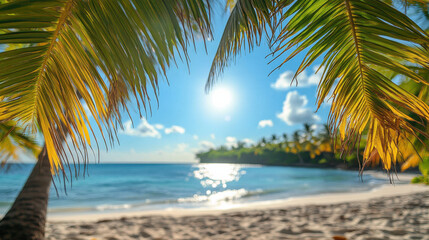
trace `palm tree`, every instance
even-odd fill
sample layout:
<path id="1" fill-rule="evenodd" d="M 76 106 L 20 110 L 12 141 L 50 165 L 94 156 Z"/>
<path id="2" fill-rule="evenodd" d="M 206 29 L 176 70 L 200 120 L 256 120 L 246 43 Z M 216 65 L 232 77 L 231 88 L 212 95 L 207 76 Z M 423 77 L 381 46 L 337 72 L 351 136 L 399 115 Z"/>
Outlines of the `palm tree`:
<path id="1" fill-rule="evenodd" d="M 335 157 L 334 153 L 336 149 L 334 148 L 335 142 L 333 138 L 332 138 L 330 129 L 328 125 L 324 123 L 322 130 L 319 132 L 318 137 L 318 149 L 320 152 L 326 159 L 331 160 Z"/>
<path id="2" fill-rule="evenodd" d="M 287 142 L 288 140 L 288 135 L 285 133 L 283 133 L 282 136 L 284 142 Z"/>
<path id="3" fill-rule="evenodd" d="M 116 140 L 116 127 L 121 124 L 121 112 L 128 111 L 126 104 L 134 96 L 139 109 L 150 110 L 149 95 L 151 91 L 158 97 L 158 82 L 177 55 L 188 61 L 187 48 L 197 35 L 205 39 L 211 36 L 210 21 L 210 0 L 151 0 L 147 1 L 129 0 L 87 1 L 65 0 L 45 1 L 41 0 L 23 1 L 1 1 L 0 8 L 2 15 L 0 38 L 0 44 L 8 44 L 7 48 L 0 54 L 0 122 L 14 121 L 31 136 L 40 130 L 44 137 L 45 144 L 40 153 L 34 169 L 12 207 L 0 223 L 0 239 L 43 239 L 49 188 L 53 173 L 58 177 L 66 175 L 65 168 L 68 164 L 68 158 L 85 163 L 92 146 L 99 147 L 92 128 L 96 128 L 102 133 L 105 146 L 111 146 Z M 84 104 L 88 107 L 96 123 L 92 127 L 84 110 Z M 64 141 L 68 135 L 70 140 Z"/>
<path id="4" fill-rule="evenodd" d="M 311 141 L 312 137 L 313 139 L 314 130 L 310 124 L 306 123 L 304 123 L 304 132 L 303 130 L 304 134 L 304 138 L 308 141 Z"/>
<path id="5" fill-rule="evenodd" d="M 313 159 L 318 155 L 320 154 L 317 144 L 318 141 L 314 135 L 314 130 L 310 124 L 306 123 L 305 122 L 303 131 L 304 135 L 304 142 L 303 140 L 304 149 L 309 152 L 311 158 Z"/>
<path id="6" fill-rule="evenodd" d="M 300 154 L 300 153 L 302 150 L 301 138 L 300 131 L 298 130 L 293 133 L 293 142 L 292 153 L 293 153 L 297 154 L 299 161 L 300 164 L 302 164 L 304 163 L 303 159 Z"/>
<path id="7" fill-rule="evenodd" d="M 275 142 L 279 139 L 278 138 L 276 134 L 272 134 L 271 139 L 271 143 L 277 143 Z"/>
<path id="8" fill-rule="evenodd" d="M 282 134 L 283 142 L 283 147 L 285 152 L 289 152 L 290 150 L 290 146 L 288 137 L 289 136 L 285 133 Z"/>
<path id="9" fill-rule="evenodd" d="M 246 143 L 243 141 L 238 141 L 237 143 L 237 147 L 235 148 L 240 149 L 241 149 L 245 147 Z"/>
<path id="10" fill-rule="evenodd" d="M 305 57 L 297 71 L 295 77 L 319 59 L 323 59 L 319 69 L 324 69 L 318 90 L 318 107 L 333 92 L 331 109 L 328 121 L 332 124 L 332 134 L 339 130 L 343 148 L 356 143 L 365 129 L 369 130 L 363 159 L 370 160 L 372 156 L 379 155 L 383 160 L 384 169 L 389 169 L 396 162 L 401 150 L 396 147 L 400 141 L 408 141 L 421 132 L 419 128 L 425 126 L 425 122 L 429 120 L 429 106 L 417 96 L 413 95 L 384 75 L 384 71 L 391 71 L 407 77 L 416 82 L 428 85 L 429 81 L 414 71 L 414 67 L 428 69 L 429 47 L 429 35 L 407 16 L 395 8 L 392 1 L 372 0 L 339 0 L 277 1 L 237 0 L 226 26 L 209 74 L 206 89 L 210 89 L 216 78 L 233 58 L 246 46 L 250 49 L 259 44 L 262 36 L 267 33 L 275 59 L 282 57 L 284 53 L 290 53 L 277 69 L 301 52 L 306 51 Z M 408 113 L 412 113 L 414 117 L 410 117 Z"/>
<path id="11" fill-rule="evenodd" d="M 322 152 L 333 152 L 334 150 L 334 148 L 332 146 L 333 140 L 331 136 L 331 132 L 328 125 L 324 123 L 323 128 L 319 133 L 318 135 L 319 143 L 319 147 Z"/>
<path id="12" fill-rule="evenodd" d="M 33 217 L 26 227 L 31 228 L 44 227 L 45 219 L 46 218 L 40 215 L 46 215 L 46 211 L 43 210 L 43 204 L 48 201 L 48 195 L 43 193 L 50 190 L 49 189 L 51 177 L 49 164 L 42 166 L 40 161 L 34 169 L 32 175 L 36 174 L 44 177 L 38 177 L 36 181 L 28 181 L 25 188 L 32 191 L 28 191 L 22 192 L 15 202 L 11 209 L 16 209 L 10 211 L 4 218 L 0 231 L 5 228 L 9 228 L 9 236 L 5 236 L 1 231 L 0 234 L 3 239 L 16 239 L 21 238 L 13 231 L 22 231 L 21 229 L 17 229 L 11 230 L 17 226 L 12 223 L 18 220 L 14 217 L 27 217 L 23 215 L 17 215 L 16 212 L 21 212 L 26 208 L 35 206 L 36 207 L 40 207 L 42 211 L 38 211 L 38 213 L 28 217 Z M 22 128 L 18 126 L 16 122 L 11 121 L 0 122 L 0 157 L 2 168 L 10 159 L 17 160 L 23 150 L 36 157 L 40 151 L 40 148 L 34 139 L 28 136 Z M 43 152 L 38 156 L 43 156 Z M 35 217 L 40 219 L 36 221 Z"/>

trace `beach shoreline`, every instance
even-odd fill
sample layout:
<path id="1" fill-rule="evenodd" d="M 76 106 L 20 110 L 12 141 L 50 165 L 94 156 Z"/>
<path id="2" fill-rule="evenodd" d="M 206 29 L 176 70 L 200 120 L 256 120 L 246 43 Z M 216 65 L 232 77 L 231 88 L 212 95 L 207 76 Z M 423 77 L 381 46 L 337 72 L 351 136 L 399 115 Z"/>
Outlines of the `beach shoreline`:
<path id="1" fill-rule="evenodd" d="M 394 182 L 390 183 L 387 175 L 378 171 L 367 171 L 364 173 L 379 178 L 386 178 L 386 183 L 369 191 L 357 192 L 326 193 L 306 196 L 292 197 L 285 199 L 279 199 L 253 202 L 232 204 L 227 202 L 216 207 L 188 208 L 172 208 L 152 210 L 142 210 L 126 209 L 108 212 L 80 212 L 76 213 L 70 212 L 64 213 L 48 213 L 48 221 L 56 222 L 61 221 L 74 221 L 78 222 L 84 219 L 87 221 L 98 221 L 104 219 L 116 219 L 124 217 L 151 216 L 168 216 L 173 217 L 194 216 L 211 214 L 216 215 L 225 213 L 247 211 L 256 209 L 261 210 L 293 207 L 294 206 L 301 206 L 317 204 L 321 205 L 336 204 L 357 201 L 365 201 L 381 197 L 392 197 L 422 192 L 429 191 L 429 187 L 417 184 L 409 184 L 410 180 L 414 177 L 414 174 L 399 174 L 399 176 L 394 176 Z"/>
<path id="2" fill-rule="evenodd" d="M 247 239 L 256 240 L 267 239 L 332 240 L 334 236 L 339 237 L 346 237 L 336 239 L 377 240 L 387 239 L 398 240 L 427 239 L 429 232 L 429 187 L 421 185 L 408 184 L 386 185 L 368 192 L 326 194 L 275 201 L 268 203 L 256 203 L 236 208 L 203 210 L 199 209 L 176 209 L 127 213 L 80 215 L 57 218 L 48 217 L 46 233 L 46 240 L 72 239 L 77 240 L 98 240 L 165 239 Z"/>

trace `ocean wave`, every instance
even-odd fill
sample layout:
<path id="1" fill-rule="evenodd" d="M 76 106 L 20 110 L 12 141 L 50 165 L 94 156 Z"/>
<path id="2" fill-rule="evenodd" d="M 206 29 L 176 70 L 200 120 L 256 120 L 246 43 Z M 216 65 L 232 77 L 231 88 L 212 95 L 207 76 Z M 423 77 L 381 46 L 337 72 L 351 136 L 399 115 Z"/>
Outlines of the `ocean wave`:
<path id="1" fill-rule="evenodd" d="M 190 197 L 179 198 L 177 199 L 151 200 L 146 200 L 142 202 L 133 203 L 113 204 L 103 204 L 94 206 L 86 207 L 58 207 L 50 208 L 49 212 L 53 213 L 84 212 L 95 212 L 127 210 L 156 205 L 161 206 L 165 206 L 162 209 L 169 205 L 173 206 L 178 204 L 178 207 L 183 204 L 185 205 L 190 204 L 197 204 L 197 206 L 200 204 L 207 204 L 211 205 L 220 203 L 225 202 L 231 202 L 236 201 L 242 199 L 276 193 L 281 192 L 280 190 L 265 190 L 259 189 L 251 191 L 241 188 L 242 189 L 228 190 L 217 192 L 212 192 L 209 190 L 204 194 L 196 194 Z"/>
<path id="2" fill-rule="evenodd" d="M 220 192 L 212 192 L 214 193 L 209 192 L 209 194 L 205 195 L 200 195 L 196 194 L 191 197 L 185 198 L 179 198 L 178 201 L 180 203 L 202 202 L 210 202 L 217 203 L 223 201 L 228 201 L 235 200 L 241 198 L 246 195 L 249 192 L 243 188 L 242 189 L 234 190 L 227 190 Z"/>
<path id="3" fill-rule="evenodd" d="M 177 203 L 204 203 L 202 202 L 215 203 L 233 201 L 246 198 L 271 194 L 281 192 L 281 190 L 272 189 L 268 190 L 257 189 L 253 191 L 249 191 L 243 188 L 239 189 L 233 190 L 227 190 L 219 192 L 213 192 L 208 191 L 206 195 L 200 195 L 196 194 L 191 197 L 185 198 L 179 198 Z"/>
<path id="4" fill-rule="evenodd" d="M 96 210 L 101 211 L 107 210 L 111 210 L 128 209 L 132 207 L 132 205 L 130 204 L 124 204 L 116 205 L 102 204 L 104 205 L 100 205 L 96 206 Z"/>

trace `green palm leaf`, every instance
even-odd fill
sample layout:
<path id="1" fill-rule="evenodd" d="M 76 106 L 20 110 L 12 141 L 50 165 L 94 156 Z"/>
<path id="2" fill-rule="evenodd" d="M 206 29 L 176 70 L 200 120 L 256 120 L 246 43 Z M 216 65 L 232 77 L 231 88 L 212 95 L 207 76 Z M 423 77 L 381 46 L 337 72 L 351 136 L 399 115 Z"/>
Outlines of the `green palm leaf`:
<path id="1" fill-rule="evenodd" d="M 303 51 L 307 52 L 295 76 L 303 71 L 318 59 L 324 59 L 320 67 L 325 69 L 318 90 L 318 107 L 322 104 L 332 89 L 333 91 L 333 103 L 330 110 L 329 121 L 333 132 L 340 131 L 344 149 L 348 145 L 354 145 L 359 139 L 364 129 L 370 128 L 364 159 L 369 159 L 377 153 L 382 159 L 386 169 L 390 169 L 392 162 L 394 163 L 398 154 L 398 142 L 422 133 L 414 123 L 423 125 L 429 118 L 429 106 L 418 98 L 394 83 L 387 77 L 383 75 L 384 70 L 405 76 L 417 82 L 428 84 L 429 80 L 416 73 L 410 65 L 429 69 L 429 36 L 416 24 L 405 15 L 387 3 L 379 0 L 314 0 L 302 1 L 284 0 L 282 1 L 250 1 L 253 5 L 273 2 L 275 10 L 268 9 L 266 23 L 255 22 L 260 26 L 268 25 L 277 26 L 272 43 L 277 57 L 288 54 L 281 66 Z M 213 77 L 225 67 L 230 56 L 239 52 L 240 44 L 246 36 L 260 36 L 259 28 L 237 28 L 238 23 L 246 18 L 236 12 L 234 16 L 234 9 L 223 36 L 229 36 L 221 41 L 214 63 L 208 79 L 209 86 L 213 81 Z M 240 9 L 240 12 L 251 13 L 250 9 Z M 408 117 L 409 112 L 416 114 L 416 118 Z M 241 3 L 248 1 L 238 1 L 237 6 Z"/>
<path id="2" fill-rule="evenodd" d="M 92 1 L 58 0 L 54 1 L 34 0 L 14 0 L 0 5 L 0 29 L 0 44 L 20 44 L 20 47 L 0 52 L 0 95 L 3 99 L 0 104 L 1 113 L 0 121 L 15 120 L 34 133 L 39 126 L 45 138 L 51 165 L 55 171 L 62 167 L 68 145 L 63 146 L 64 138 L 70 136 L 72 147 L 83 148 L 82 152 L 86 155 L 86 147 L 90 142 L 93 131 L 83 107 L 83 102 L 87 105 L 96 121 L 96 127 L 100 130 L 107 146 L 115 141 L 115 126 L 121 122 L 121 111 L 131 94 L 136 98 L 138 104 L 146 109 L 150 100 L 149 95 L 152 91 L 157 95 L 159 80 L 177 55 L 186 60 L 188 44 L 198 35 L 210 35 L 209 19 L 210 5 L 208 1 L 202 0 L 114 0 Z"/>
<path id="3" fill-rule="evenodd" d="M 206 84 L 206 92 L 210 89 L 219 75 L 227 65 L 230 60 L 233 60 L 236 55 L 240 53 L 242 48 L 246 48 L 246 43 L 248 49 L 252 50 L 255 44 L 259 45 L 261 37 L 267 30 L 267 24 L 271 22 L 271 13 L 274 6 L 272 1 L 244 0 L 239 0 L 235 2 L 227 1 L 227 6 L 231 7 L 234 6 L 232 10 L 221 39 L 211 67 L 207 83 Z"/>
<path id="4" fill-rule="evenodd" d="M 298 74 L 313 63 L 317 58 L 322 57 L 325 68 L 318 92 L 318 104 L 321 105 L 331 89 L 335 87 L 329 121 L 335 132 L 338 127 L 344 144 L 354 144 L 365 128 L 369 126 L 368 142 L 364 155 L 365 159 L 369 158 L 372 152 L 377 151 L 383 161 L 385 168 L 390 169 L 391 163 L 395 161 L 398 153 L 398 141 L 403 140 L 409 136 L 416 136 L 419 130 L 409 122 L 417 120 L 409 118 L 405 110 L 414 113 L 424 119 L 429 119 L 429 108 L 427 104 L 392 82 L 377 69 L 386 69 L 408 77 L 415 81 L 427 84 L 428 79 L 424 79 L 407 66 L 403 61 L 427 68 L 429 67 L 429 40 L 428 35 L 406 16 L 389 5 L 381 1 L 343 0 L 331 1 L 299 1 L 292 4 L 280 21 L 287 21 L 287 25 L 278 36 L 277 52 L 282 52 L 287 49 L 296 48 L 289 56 L 294 56 L 305 49 L 309 50 L 297 72 Z"/>
<path id="5" fill-rule="evenodd" d="M 29 136 L 25 134 L 24 130 L 18 126 L 16 126 L 16 122 L 10 121 L 6 122 L 0 122 L 0 163 L 3 167 L 10 158 L 17 160 L 22 152 L 26 153 L 26 152 L 36 156 L 39 152 L 40 148 L 34 139 Z"/>

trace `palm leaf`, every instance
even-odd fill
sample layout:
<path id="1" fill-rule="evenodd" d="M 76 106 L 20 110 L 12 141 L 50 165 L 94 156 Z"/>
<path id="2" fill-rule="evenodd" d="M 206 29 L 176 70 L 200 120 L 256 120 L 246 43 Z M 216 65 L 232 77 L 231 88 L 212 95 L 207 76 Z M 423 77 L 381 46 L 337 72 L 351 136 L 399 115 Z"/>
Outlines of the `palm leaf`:
<path id="1" fill-rule="evenodd" d="M 84 160 L 87 153 L 87 146 L 91 146 L 91 135 L 94 135 L 93 129 L 83 108 L 83 103 L 88 106 L 102 135 L 107 146 L 115 142 L 115 127 L 121 123 L 121 109 L 125 108 L 131 94 L 136 98 L 139 107 L 148 108 L 149 96 L 152 91 L 157 96 L 159 80 L 176 56 L 187 60 L 187 47 L 196 35 L 210 35 L 211 31 L 209 26 L 210 8 L 209 2 L 204 0 L 116 0 L 88 1 L 62 0 L 47 1 L 41 0 L 17 0 L 0 4 L 0 29 L 0 44 L 22 44 L 22 47 L 0 52 L 0 95 L 3 99 L 0 104 L 1 113 L 0 121 L 13 120 L 22 124 L 24 128 L 34 133 L 40 128 L 44 136 L 53 172 L 62 169 L 62 160 L 66 160 L 66 149 L 74 149 L 82 153 Z M 71 141 L 70 145 L 62 145 L 66 136 L 70 137 Z"/>
<path id="2" fill-rule="evenodd" d="M 16 122 L 9 121 L 7 122 L 0 122 L 0 163 L 3 167 L 7 162 L 10 159 L 18 160 L 20 153 L 29 153 L 35 156 L 39 153 L 40 147 L 34 139 L 24 133 L 23 129 L 17 126 Z"/>
<path id="3" fill-rule="evenodd" d="M 330 112 L 329 121 L 335 131 L 339 128 L 344 145 L 355 144 L 365 128 L 370 127 L 368 135 L 366 148 L 364 154 L 364 159 L 368 159 L 373 151 L 377 151 L 386 169 L 390 169 L 397 159 L 399 141 L 420 133 L 419 129 L 410 123 L 419 120 L 410 118 L 406 113 L 410 112 L 425 120 L 429 119 L 429 108 L 427 104 L 403 89 L 381 73 L 378 69 L 386 69 L 408 77 L 417 82 L 428 84 L 429 79 L 423 78 L 414 72 L 405 62 L 420 66 L 424 68 L 429 68 L 429 36 L 406 16 L 391 6 L 381 1 L 347 0 L 333 0 L 331 1 L 298 1 L 292 4 L 288 10 L 282 17 L 281 21 L 287 21 L 287 25 L 282 30 L 277 39 L 279 43 L 275 51 L 280 52 L 295 48 L 285 62 L 306 48 L 308 51 L 296 74 L 298 74 L 308 67 L 319 57 L 323 57 L 323 64 L 325 68 L 318 92 L 318 106 L 322 104 L 331 89 L 334 88 L 333 103 Z"/>
<path id="4" fill-rule="evenodd" d="M 402 148 L 401 155 L 401 159 L 403 160 L 403 164 L 401 166 L 401 170 L 403 171 L 409 168 L 418 166 L 421 161 L 425 159 L 428 155 L 427 145 L 429 144 L 429 139 L 425 137 L 428 133 L 428 124 L 426 121 L 426 124 L 422 126 L 416 125 L 416 127 L 419 127 L 424 134 L 417 135 L 417 137 L 411 138 L 401 144 Z M 424 84 L 415 82 L 408 78 L 403 78 L 400 85 L 407 91 L 413 94 L 423 101 L 427 103 L 429 102 L 429 86 Z M 414 71 L 424 78 L 429 79 L 429 69 L 420 68 L 412 66 L 409 67 L 414 69 Z"/>
<path id="5" fill-rule="evenodd" d="M 206 85 L 206 91 L 210 90 L 218 76 L 219 76 L 227 65 L 229 61 L 234 60 L 235 56 L 240 53 L 242 49 L 247 47 L 249 51 L 253 49 L 254 45 L 260 45 L 261 36 L 267 31 L 267 26 L 271 21 L 271 13 L 274 6 L 272 1 L 244 0 L 237 0 L 234 5 L 231 1 L 227 1 L 227 6 L 231 7 L 233 6 L 231 13 L 226 25 L 211 67 L 208 79 Z M 273 26 L 268 26 L 272 29 Z"/>
<path id="6" fill-rule="evenodd" d="M 366 160 L 378 154 L 382 159 L 385 168 L 389 170 L 398 155 L 398 141 L 412 138 L 424 133 L 416 125 L 424 126 L 429 117 L 429 105 L 391 81 L 387 76 L 383 75 L 383 69 L 405 76 L 419 83 L 428 84 L 429 80 L 416 73 L 410 65 L 429 69 L 429 37 L 420 27 L 405 15 L 394 8 L 391 4 L 378 0 L 315 0 L 301 1 L 285 0 L 283 1 L 257 1 L 259 5 L 273 3 L 276 10 L 261 16 L 270 16 L 265 23 L 260 23 L 259 18 L 253 18 L 252 25 L 239 28 L 241 22 L 248 19 L 241 12 L 248 13 L 252 11 L 238 5 L 248 1 L 237 1 L 237 13 L 232 12 L 216 55 L 208 81 L 208 87 L 213 82 L 213 78 L 225 67 L 232 54 L 238 53 L 244 38 L 248 36 L 249 42 L 262 33 L 258 30 L 265 24 L 279 27 L 273 32 L 275 36 L 272 42 L 277 58 L 289 53 L 279 68 L 303 51 L 307 52 L 295 76 L 302 72 L 320 58 L 324 58 L 320 68 L 325 68 L 318 90 L 318 106 L 320 106 L 333 88 L 333 103 L 330 110 L 329 121 L 333 134 L 339 129 L 344 149 L 354 149 L 346 146 L 357 144 L 364 129 L 370 129 L 367 137 L 368 141 L 364 155 Z M 409 117 L 407 113 L 413 113 L 416 117 Z M 249 2 L 256 5 L 254 0 Z"/>

